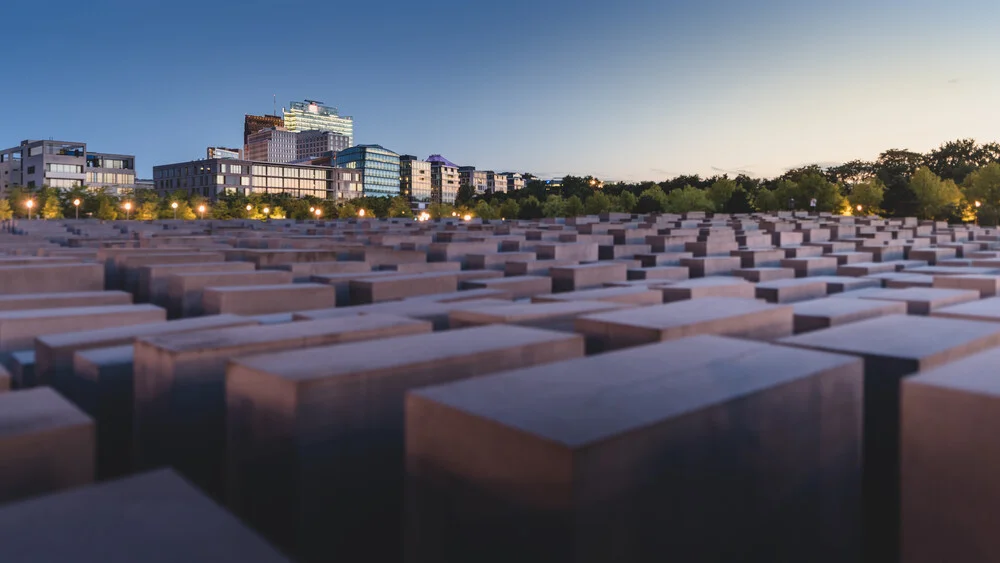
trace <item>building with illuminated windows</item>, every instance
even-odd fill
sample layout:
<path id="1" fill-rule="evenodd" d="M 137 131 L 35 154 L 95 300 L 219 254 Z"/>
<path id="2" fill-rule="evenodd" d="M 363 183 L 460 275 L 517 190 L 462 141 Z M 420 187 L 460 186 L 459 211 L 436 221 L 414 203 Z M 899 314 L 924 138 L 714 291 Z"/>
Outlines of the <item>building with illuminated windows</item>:
<path id="1" fill-rule="evenodd" d="M 488 190 L 488 180 L 487 171 L 483 170 L 478 170 L 473 166 L 461 166 L 459 170 L 460 186 L 472 186 L 477 194 L 485 194 Z"/>
<path id="2" fill-rule="evenodd" d="M 325 106 L 320 102 L 312 100 L 306 100 L 302 102 L 291 102 L 289 109 L 283 110 L 284 122 L 284 127 L 290 131 L 296 132 L 315 131 L 327 131 L 340 134 L 347 137 L 347 146 L 354 145 L 354 124 L 353 117 L 347 116 L 340 116 L 337 108 Z"/>
<path id="3" fill-rule="evenodd" d="M 250 135 L 269 128 L 279 128 L 284 127 L 284 119 L 278 116 L 262 115 L 263 116 L 246 114 L 244 122 L 244 134 L 243 139 L 244 147 L 247 143 Z"/>
<path id="4" fill-rule="evenodd" d="M 245 151 L 246 160 L 276 163 L 285 163 L 296 160 L 297 155 L 296 150 L 297 138 L 295 133 L 282 128 L 274 128 L 264 129 L 250 135 L 247 140 Z"/>
<path id="5" fill-rule="evenodd" d="M 356 145 L 339 152 L 336 157 L 336 167 L 360 171 L 362 175 L 363 189 L 363 195 L 376 197 L 383 196 L 393 197 L 400 194 L 400 156 L 396 153 L 377 145 Z"/>
<path id="6" fill-rule="evenodd" d="M 491 171 L 487 171 L 487 189 L 493 193 L 507 193 L 508 179 L 506 174 L 498 173 Z"/>
<path id="7" fill-rule="evenodd" d="M 153 180 L 158 194 L 165 196 L 179 190 L 189 195 L 198 195 L 214 200 L 225 194 L 245 195 L 258 194 L 287 194 L 293 197 L 314 197 L 335 201 L 349 200 L 362 195 L 362 176 L 360 171 L 306 164 L 284 164 L 235 159 L 207 159 L 153 167 Z"/>
<path id="8" fill-rule="evenodd" d="M 15 147 L 0 151 L 0 194 L 15 186 L 35 188 L 44 186 L 63 189 L 85 186 L 113 191 L 132 189 L 135 183 L 135 157 L 131 155 L 89 152 L 86 143 L 48 140 L 25 140 Z"/>
<path id="9" fill-rule="evenodd" d="M 207 158 L 210 159 L 218 158 L 223 159 L 238 159 L 242 158 L 241 150 L 232 148 L 220 147 L 207 147 Z"/>
<path id="10" fill-rule="evenodd" d="M 507 191 L 510 192 L 516 191 L 525 188 L 525 181 L 523 177 L 520 173 L 506 173 L 504 174 L 507 178 Z"/>
<path id="11" fill-rule="evenodd" d="M 411 202 L 427 203 L 431 201 L 432 195 L 431 172 L 431 163 L 420 159 L 412 155 L 402 155 L 400 159 L 400 188 L 401 194 L 409 198 Z"/>
<path id="12" fill-rule="evenodd" d="M 446 159 L 440 155 L 436 154 L 427 158 L 431 165 L 432 199 L 435 203 L 454 204 L 456 200 L 459 186 L 460 186 L 459 175 L 459 167 Z"/>

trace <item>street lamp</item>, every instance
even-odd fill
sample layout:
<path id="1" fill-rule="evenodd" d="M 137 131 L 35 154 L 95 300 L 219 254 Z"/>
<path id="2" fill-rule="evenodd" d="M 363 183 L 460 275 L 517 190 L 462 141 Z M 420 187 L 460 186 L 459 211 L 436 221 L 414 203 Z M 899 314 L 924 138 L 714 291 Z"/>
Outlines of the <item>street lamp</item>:
<path id="1" fill-rule="evenodd" d="M 253 207 L 252 204 L 247 203 L 246 210 L 249 218 L 250 211 L 251 212 Z"/>
<path id="2" fill-rule="evenodd" d="M 204 214 L 206 209 L 205 205 L 200 205 L 198 209 L 202 220 L 204 219 Z"/>
<path id="3" fill-rule="evenodd" d="M 469 214 L 467 214 L 462 218 L 466 221 L 470 221 L 472 218 L 473 217 Z"/>
<path id="4" fill-rule="evenodd" d="M 315 211 L 315 207 L 310 207 L 310 213 L 314 213 Z"/>
<path id="5" fill-rule="evenodd" d="M 977 210 L 975 216 L 975 224 L 978 228 L 978 208 L 980 208 L 981 204 L 981 202 L 977 200 L 974 203 Z"/>
<path id="6" fill-rule="evenodd" d="M 79 217 L 79 207 L 81 203 L 80 198 L 79 200 L 78 198 L 73 200 L 73 204 L 75 207 L 76 218 L 78 221 Z"/>
<path id="7" fill-rule="evenodd" d="M 34 201 L 29 199 L 25 204 L 28 209 L 29 216 L 29 220 L 32 219 L 32 209 L 34 205 Z"/>
<path id="8" fill-rule="evenodd" d="M 318 219 L 322 214 L 322 210 L 318 208 L 316 209 L 315 210 L 315 214 Z"/>
<path id="9" fill-rule="evenodd" d="M 173 210 L 174 215 L 174 219 L 177 220 L 177 214 L 178 204 L 176 201 L 171 203 L 171 207 Z"/>
<path id="10" fill-rule="evenodd" d="M 263 210 L 262 210 L 266 217 L 270 212 L 270 208 L 268 207 L 264 207 Z"/>
<path id="11" fill-rule="evenodd" d="M 124 204 L 124 208 L 126 211 L 126 220 L 129 220 L 130 211 L 132 206 L 131 202 L 127 202 Z"/>
<path id="12" fill-rule="evenodd" d="M 359 217 L 363 218 L 365 215 L 365 210 L 363 209 L 359 209 L 358 214 Z"/>
<path id="13" fill-rule="evenodd" d="M 861 212 L 863 208 L 860 204 L 856 207 L 858 212 Z"/>

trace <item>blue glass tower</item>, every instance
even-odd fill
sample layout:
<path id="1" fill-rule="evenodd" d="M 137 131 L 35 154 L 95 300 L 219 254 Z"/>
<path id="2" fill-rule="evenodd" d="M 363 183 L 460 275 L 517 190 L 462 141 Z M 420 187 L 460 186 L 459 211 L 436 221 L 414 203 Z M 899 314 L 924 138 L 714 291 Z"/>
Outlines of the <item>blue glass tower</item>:
<path id="1" fill-rule="evenodd" d="M 385 196 L 392 197 L 400 195 L 400 158 L 398 154 L 388 150 L 379 145 L 357 145 L 338 152 L 336 159 L 336 166 L 342 168 L 357 169 L 362 172 L 363 196 Z"/>

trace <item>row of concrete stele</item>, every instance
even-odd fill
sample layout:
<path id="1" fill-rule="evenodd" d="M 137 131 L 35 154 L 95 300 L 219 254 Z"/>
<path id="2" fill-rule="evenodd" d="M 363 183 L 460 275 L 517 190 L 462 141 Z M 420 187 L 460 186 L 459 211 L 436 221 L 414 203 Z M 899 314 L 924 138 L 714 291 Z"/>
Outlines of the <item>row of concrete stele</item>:
<path id="1" fill-rule="evenodd" d="M 517 222 L 374 220 L 343 222 L 152 222 L 31 221 L 0 235 L 0 557 L 1 561 L 222 561 L 385 562 L 556 561 L 982 562 L 998 560 L 1000 511 L 1000 375 L 1000 231 L 920 221 L 787 213 L 769 216 L 623 215 Z"/>

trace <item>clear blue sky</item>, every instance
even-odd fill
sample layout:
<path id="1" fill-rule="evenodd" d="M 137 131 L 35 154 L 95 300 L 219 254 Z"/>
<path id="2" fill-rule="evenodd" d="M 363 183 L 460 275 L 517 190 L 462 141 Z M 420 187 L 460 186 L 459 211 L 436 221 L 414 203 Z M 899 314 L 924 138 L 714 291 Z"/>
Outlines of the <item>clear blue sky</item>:
<path id="1" fill-rule="evenodd" d="M 398 152 L 425 156 L 438 152 L 453 161 L 482 168 L 526 171 L 547 177 L 569 173 L 624 180 L 660 180 L 683 173 L 713 174 L 715 170 L 744 170 L 769 177 L 797 165 L 873 158 L 889 147 L 926 151 L 950 139 L 970 136 L 982 141 L 1000 139 L 1000 76 L 995 71 L 1000 48 L 995 31 L 1000 3 L 986 0 L 923 1 L 702 0 L 698 2 L 513 0 L 491 3 L 461 1 L 293 3 L 252 0 L 143 0 L 5 2 L 0 47 L 7 56 L 0 93 L 4 116 L 0 126 L 0 145 L 7 148 L 28 137 L 87 141 L 92 150 L 136 153 L 140 177 L 150 177 L 152 165 L 202 157 L 208 145 L 239 146 L 244 113 L 269 113 L 276 93 L 279 107 L 304 98 L 321 100 L 356 118 L 356 143 L 378 143 Z"/>

